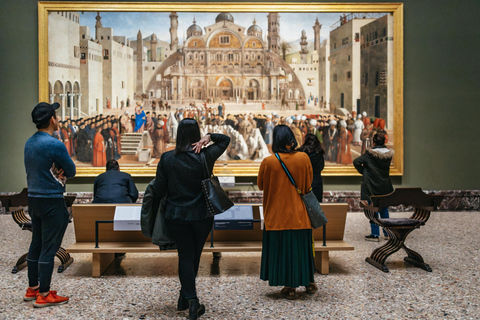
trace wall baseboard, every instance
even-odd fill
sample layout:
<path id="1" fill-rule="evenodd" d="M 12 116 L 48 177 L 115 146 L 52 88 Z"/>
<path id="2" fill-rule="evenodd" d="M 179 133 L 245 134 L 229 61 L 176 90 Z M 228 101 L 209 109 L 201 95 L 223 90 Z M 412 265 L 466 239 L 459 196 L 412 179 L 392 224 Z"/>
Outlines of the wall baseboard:
<path id="1" fill-rule="evenodd" d="M 441 194 L 445 196 L 438 210 L 445 211 L 480 211 L 480 190 L 423 190 L 429 194 Z M 363 210 L 360 207 L 360 191 L 325 191 L 323 194 L 323 202 L 330 203 L 343 202 L 348 203 L 350 212 L 359 212 Z M 234 202 L 239 203 L 262 203 L 263 191 L 227 191 L 227 193 Z M 74 203 L 91 203 L 93 199 L 93 192 L 72 192 L 71 195 L 75 194 L 77 197 Z M 411 208 L 402 206 L 389 208 L 391 212 L 396 212 L 411 211 Z M 144 192 L 139 192 L 139 198 L 137 202 L 142 203 Z M 17 192 L 0 193 L 1 194 L 14 194 Z M 4 213 L 4 208 L 0 208 L 0 213 Z"/>

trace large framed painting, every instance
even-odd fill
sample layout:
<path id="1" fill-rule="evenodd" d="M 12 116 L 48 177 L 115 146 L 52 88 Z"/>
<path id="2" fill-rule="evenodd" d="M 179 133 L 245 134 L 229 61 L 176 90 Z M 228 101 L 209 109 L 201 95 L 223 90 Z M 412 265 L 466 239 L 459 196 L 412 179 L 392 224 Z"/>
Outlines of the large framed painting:
<path id="1" fill-rule="evenodd" d="M 272 133 L 275 126 L 281 124 L 290 125 L 299 146 L 313 136 L 321 142 L 325 152 L 324 176 L 352 176 L 357 174 L 351 162 L 372 146 L 372 137 L 377 131 L 387 134 L 387 146 L 395 151 L 391 169 L 391 175 L 403 175 L 403 4 L 389 3 L 209 3 L 43 2 L 39 4 L 39 87 L 41 100 L 61 104 L 57 113 L 61 124 L 55 136 L 64 142 L 76 164 L 78 176 L 95 176 L 104 171 L 106 159 L 117 159 L 122 169 L 136 176 L 153 176 L 161 155 L 175 147 L 177 124 L 184 118 L 195 118 L 203 132 L 223 133 L 231 137 L 231 145 L 215 165 L 215 174 L 225 176 L 256 176 L 262 159 L 272 154 Z"/>

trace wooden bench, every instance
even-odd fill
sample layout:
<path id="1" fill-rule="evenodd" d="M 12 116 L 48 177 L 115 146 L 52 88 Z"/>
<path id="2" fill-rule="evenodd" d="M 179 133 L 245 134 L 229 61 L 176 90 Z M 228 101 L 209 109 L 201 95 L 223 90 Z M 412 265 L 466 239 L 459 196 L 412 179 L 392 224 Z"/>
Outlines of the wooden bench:
<path id="1" fill-rule="evenodd" d="M 76 243 L 66 249 L 71 253 L 92 253 L 92 277 L 99 277 L 115 259 L 115 253 L 139 253 L 172 252 L 170 251 L 162 251 L 139 231 L 113 231 L 113 223 L 98 223 L 98 248 L 95 247 L 95 220 L 101 220 L 106 221 L 113 220 L 116 204 L 74 204 L 72 208 Z M 329 274 L 329 251 L 343 251 L 354 250 L 354 247 L 343 240 L 348 205 L 344 203 L 323 203 L 322 207 L 329 221 L 326 230 L 326 246 L 323 246 L 323 235 L 322 228 L 314 230 L 315 248 L 315 261 L 316 269 L 322 274 Z M 212 248 L 209 236 L 204 248 L 204 252 L 262 252 L 262 233 L 260 223 L 254 223 L 253 230 L 214 230 L 214 245 Z M 254 219 L 260 219 L 259 204 L 236 204 L 240 205 L 253 205 Z M 130 206 L 139 206 L 139 204 L 130 204 Z"/>

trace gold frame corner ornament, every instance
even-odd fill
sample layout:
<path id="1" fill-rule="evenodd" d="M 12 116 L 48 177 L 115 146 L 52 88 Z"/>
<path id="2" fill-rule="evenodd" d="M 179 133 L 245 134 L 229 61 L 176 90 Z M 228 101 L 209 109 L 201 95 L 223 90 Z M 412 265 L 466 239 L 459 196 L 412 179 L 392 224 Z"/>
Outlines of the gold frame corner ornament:
<path id="1" fill-rule="evenodd" d="M 393 51 L 394 61 L 393 65 L 394 81 L 394 130 L 395 152 L 392 166 L 390 172 L 391 176 L 403 176 L 404 172 L 403 110 L 404 96 L 404 3 L 344 3 L 286 2 L 248 2 L 242 3 L 220 2 L 93 2 L 71 1 L 39 1 L 38 5 L 39 97 L 39 101 L 49 101 L 48 90 L 48 12 L 65 11 L 142 12 L 218 12 L 219 7 L 223 8 L 222 11 L 235 12 L 302 12 L 309 13 L 316 12 L 321 13 L 350 12 L 354 13 L 369 12 L 380 13 L 384 12 L 393 14 L 394 53 Z M 249 165 L 242 166 L 241 163 L 235 166 L 215 165 L 214 174 L 221 176 L 245 176 L 250 177 L 258 175 L 259 164 L 255 166 Z M 322 172 L 322 176 L 359 176 L 353 165 L 348 166 L 326 166 Z M 125 171 L 136 177 L 155 177 L 156 166 L 151 167 L 125 167 Z M 103 172 L 105 168 L 77 167 L 77 177 L 94 177 Z"/>

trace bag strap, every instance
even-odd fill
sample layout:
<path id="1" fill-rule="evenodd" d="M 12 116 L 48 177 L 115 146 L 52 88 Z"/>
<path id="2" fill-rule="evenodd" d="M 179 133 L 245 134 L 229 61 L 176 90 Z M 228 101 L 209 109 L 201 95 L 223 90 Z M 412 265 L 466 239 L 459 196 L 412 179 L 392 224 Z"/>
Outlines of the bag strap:
<path id="1" fill-rule="evenodd" d="M 277 159 L 280 161 L 281 165 L 288 177 L 293 186 L 295 187 L 298 194 L 302 196 L 304 195 L 298 187 L 295 181 L 288 170 L 286 166 L 281 159 L 278 154 L 279 153 L 274 153 Z"/>
<path id="2" fill-rule="evenodd" d="M 207 165 L 206 158 L 204 152 L 201 152 L 200 154 L 202 159 L 204 175 L 205 175 L 207 179 L 211 178 L 211 175 Z"/>

